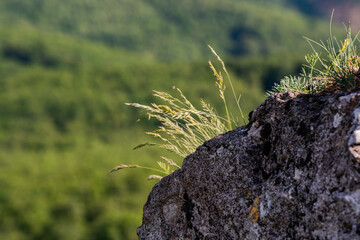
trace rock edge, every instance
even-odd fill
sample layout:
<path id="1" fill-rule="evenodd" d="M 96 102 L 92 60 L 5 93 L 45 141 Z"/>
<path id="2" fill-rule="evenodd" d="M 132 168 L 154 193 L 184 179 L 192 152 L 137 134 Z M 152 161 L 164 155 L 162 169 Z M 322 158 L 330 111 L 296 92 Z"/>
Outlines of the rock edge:
<path id="1" fill-rule="evenodd" d="M 215 137 L 197 148 L 196 152 L 185 158 L 181 169 L 164 178 L 155 185 L 144 207 L 143 222 L 138 229 L 139 239 L 291 239 L 360 239 L 360 92 L 353 92 L 323 95 L 314 95 L 289 92 L 271 95 L 268 99 L 249 115 L 249 124 Z"/>

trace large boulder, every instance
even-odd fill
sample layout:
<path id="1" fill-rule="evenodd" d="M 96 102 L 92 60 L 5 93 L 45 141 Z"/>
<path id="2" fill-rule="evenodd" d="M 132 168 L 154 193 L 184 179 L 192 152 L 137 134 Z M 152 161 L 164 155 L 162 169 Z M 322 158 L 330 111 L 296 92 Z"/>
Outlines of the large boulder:
<path id="1" fill-rule="evenodd" d="M 144 207 L 143 223 L 138 229 L 139 239 L 171 240 L 175 239 L 360 239 L 360 92 L 353 92 L 317 95 L 288 92 L 273 95 L 249 115 L 249 124 L 218 136 L 206 142 L 185 159 L 181 169 L 164 178 L 155 185 Z"/>

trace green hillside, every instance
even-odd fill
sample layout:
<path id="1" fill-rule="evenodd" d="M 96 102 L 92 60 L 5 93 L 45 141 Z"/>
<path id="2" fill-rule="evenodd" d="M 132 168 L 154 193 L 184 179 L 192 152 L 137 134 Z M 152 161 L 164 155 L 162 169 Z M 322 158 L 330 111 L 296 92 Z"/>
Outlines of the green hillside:
<path id="1" fill-rule="evenodd" d="M 154 182 L 145 181 L 150 172 L 141 170 L 127 170 L 111 175 L 107 174 L 108 170 L 121 163 L 154 166 L 160 154 L 169 154 L 152 148 L 135 151 L 130 150 L 137 144 L 149 140 L 142 132 L 156 128 L 157 122 L 143 121 L 135 123 L 142 113 L 123 104 L 127 102 L 149 103 L 156 100 L 151 96 L 151 90 L 173 91 L 171 86 L 178 86 L 195 104 L 199 104 L 201 98 L 215 106 L 220 114 L 224 113 L 213 76 L 207 63 L 208 59 L 216 60 L 210 53 L 207 44 L 211 44 L 225 60 L 236 89 L 242 96 L 240 104 L 247 114 L 265 99 L 265 90 L 284 75 L 296 73 L 303 60 L 303 54 L 307 44 L 301 37 L 305 35 L 317 39 L 328 34 L 328 21 L 307 17 L 283 1 L 207 0 L 188 1 L 142 0 L 137 1 L 127 0 L 63 0 L 1 0 L 0 6 L 0 239 L 18 240 L 25 239 L 136 239 L 136 227 L 141 224 L 142 207 Z"/>
<path id="2" fill-rule="evenodd" d="M 138 115 L 123 104 L 128 101 L 148 102 L 152 100 L 151 89 L 164 90 L 170 90 L 173 85 L 180 87 L 190 96 L 196 99 L 204 98 L 211 103 L 217 104 L 216 90 L 213 86 L 214 80 L 206 62 L 174 63 L 168 64 L 145 61 L 135 54 L 109 48 L 89 42 L 83 41 L 79 43 L 76 39 L 60 34 L 39 33 L 38 30 L 28 27 L 15 30 L 3 30 L 0 35 L 0 48 L 2 55 L 0 69 L 2 86 L 1 93 L 0 114 L 4 117 L 1 124 L 5 131 L 12 133 L 16 131 L 25 132 L 27 127 L 31 133 L 31 138 L 38 134 L 36 127 L 42 128 L 47 121 L 53 132 L 68 133 L 75 131 L 87 131 L 91 127 L 91 132 L 108 135 L 106 131 L 112 132 L 116 129 L 123 129 L 132 126 Z M 254 78 L 255 82 L 237 82 L 239 92 L 243 92 L 248 104 L 244 108 L 249 112 L 263 98 L 259 81 Z M 6 146 L 19 144 L 11 143 L 12 137 L 3 137 Z M 25 136 L 24 141 L 30 140 Z M 25 37 L 27 41 L 21 41 Z M 39 141 L 43 142 L 41 136 Z"/>
<path id="3" fill-rule="evenodd" d="M 136 239 L 136 227 L 140 224 L 142 207 L 154 182 L 146 182 L 148 171 L 128 171 L 113 175 L 107 175 L 108 170 L 120 163 L 135 163 L 150 166 L 154 165 L 160 153 L 154 150 L 134 152 L 131 149 L 140 142 L 147 140 L 141 133 L 145 127 L 154 128 L 154 122 L 139 124 L 134 124 L 140 113 L 124 105 L 125 102 L 133 101 L 146 102 L 152 101 L 151 89 L 170 90 L 173 85 L 180 87 L 193 99 L 198 100 L 202 98 L 219 106 L 213 78 L 206 61 L 190 62 L 175 62 L 168 64 L 148 60 L 137 53 L 110 48 L 105 45 L 54 32 L 50 33 L 44 32 L 30 25 L 25 24 L 15 28 L 1 28 L 0 33 L 0 165 L 2 166 L 0 176 L 0 239 Z M 235 84 L 247 100 L 243 110 L 250 111 L 264 98 L 259 82 L 247 83 L 234 76 Z"/>
<path id="4" fill-rule="evenodd" d="M 185 60 L 196 59 L 210 55 L 206 45 L 209 44 L 231 56 L 246 55 L 260 55 L 292 51 L 296 53 L 303 52 L 307 44 L 300 38 L 304 35 L 316 38 L 328 33 L 328 23 L 313 19 L 306 18 L 290 6 L 283 6 L 282 1 L 268 1 L 226 0 L 222 1 L 208 0 L 185 1 L 166 0 L 141 0 L 137 1 L 125 0 L 108 0 L 104 1 L 88 0 L 66 0 L 62 1 L 52 0 L 38 0 L 34 1 L 14 0 L 3 0 L 0 4 L 0 18 L 2 23 L 16 28 L 18 23 L 27 22 L 44 31 L 58 31 L 123 49 L 139 52 L 143 55 L 163 60 L 172 60 L 180 59 Z"/>

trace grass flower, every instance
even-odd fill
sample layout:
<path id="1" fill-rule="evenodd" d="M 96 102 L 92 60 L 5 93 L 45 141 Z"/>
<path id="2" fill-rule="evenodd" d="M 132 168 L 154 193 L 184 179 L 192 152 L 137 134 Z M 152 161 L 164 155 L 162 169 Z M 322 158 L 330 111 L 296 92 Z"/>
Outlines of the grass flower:
<path id="1" fill-rule="evenodd" d="M 183 93 L 179 88 L 173 87 L 175 94 L 158 91 L 153 91 L 153 96 L 157 98 L 162 104 L 151 103 L 150 105 L 135 103 L 126 103 L 126 105 L 142 109 L 150 119 L 156 119 L 160 124 L 156 130 L 145 133 L 161 141 L 159 147 L 174 153 L 182 158 L 194 152 L 197 147 L 201 145 L 206 141 L 219 134 L 232 130 L 236 126 L 241 125 L 236 119 L 232 118 L 228 108 L 226 97 L 226 87 L 222 72 L 217 70 L 210 60 L 209 62 L 210 68 L 216 80 L 216 85 L 219 92 L 219 96 L 223 103 L 226 114 L 226 116 L 219 116 L 216 110 L 203 100 L 199 100 L 201 108 L 196 108 L 188 98 Z M 181 167 L 170 158 L 161 157 L 161 160 L 157 162 L 159 169 L 154 169 L 137 165 L 121 165 L 111 170 L 111 172 L 127 168 L 143 168 L 156 171 L 166 176 Z M 230 76 L 226 68 L 224 63 L 217 53 L 209 45 L 209 47 L 221 65 L 232 91 L 233 98 L 244 123 L 246 123 L 244 116 L 239 103 L 240 99 L 235 93 Z M 137 149 L 142 147 L 155 145 L 155 143 L 141 143 L 133 149 Z M 161 175 L 150 175 L 147 179 L 161 179 Z"/>

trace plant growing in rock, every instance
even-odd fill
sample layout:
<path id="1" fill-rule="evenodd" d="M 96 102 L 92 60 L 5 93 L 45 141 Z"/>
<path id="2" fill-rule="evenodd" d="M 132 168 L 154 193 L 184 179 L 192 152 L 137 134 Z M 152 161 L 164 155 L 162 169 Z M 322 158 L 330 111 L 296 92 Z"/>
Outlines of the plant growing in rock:
<path id="1" fill-rule="evenodd" d="M 318 42 L 308 38 L 304 38 L 308 41 L 313 52 L 305 56 L 306 63 L 302 69 L 300 76 L 288 76 L 281 80 L 279 84 L 275 84 L 271 91 L 267 95 L 277 92 L 296 91 L 304 93 L 320 93 L 340 91 L 349 91 L 360 88 L 360 72 L 359 68 L 360 64 L 360 59 L 358 47 L 359 41 L 358 34 L 353 37 L 351 33 L 351 29 L 349 25 L 347 26 L 345 39 L 342 41 L 338 41 L 331 31 L 331 18 L 330 25 L 330 34 L 329 39 L 325 42 L 322 41 Z"/>
<path id="2" fill-rule="evenodd" d="M 154 131 L 146 132 L 146 134 L 150 135 L 162 142 L 159 147 L 174 153 L 182 158 L 194 152 L 197 147 L 201 145 L 206 141 L 219 134 L 232 130 L 235 126 L 239 126 L 240 122 L 230 113 L 226 99 L 225 92 L 226 86 L 225 86 L 223 74 L 215 68 L 210 60 L 209 65 L 216 80 L 216 85 L 226 113 L 226 116 L 220 116 L 217 111 L 202 99 L 200 100 L 201 104 L 200 110 L 194 106 L 182 92 L 179 88 L 173 87 L 176 92 L 176 96 L 166 92 L 154 91 L 152 95 L 164 103 L 162 104 L 151 103 L 150 105 L 145 105 L 137 103 L 126 103 L 126 105 L 135 107 L 144 110 L 149 119 L 154 118 L 160 123 L 159 127 Z M 116 167 L 109 172 L 127 168 L 143 168 L 158 172 L 162 175 L 167 175 L 181 167 L 171 159 L 161 156 L 161 161 L 157 161 L 158 169 L 135 165 L 127 165 L 123 164 Z M 246 122 L 239 103 L 241 96 L 236 94 L 230 77 L 223 61 L 213 49 L 209 46 L 212 52 L 217 58 L 222 67 L 232 91 L 233 99 L 237 106 L 240 115 L 244 123 Z M 147 146 L 156 145 L 155 143 L 143 143 L 133 148 L 136 149 Z M 161 175 L 150 175 L 147 179 L 162 179 Z"/>

